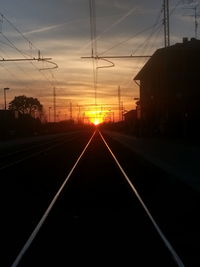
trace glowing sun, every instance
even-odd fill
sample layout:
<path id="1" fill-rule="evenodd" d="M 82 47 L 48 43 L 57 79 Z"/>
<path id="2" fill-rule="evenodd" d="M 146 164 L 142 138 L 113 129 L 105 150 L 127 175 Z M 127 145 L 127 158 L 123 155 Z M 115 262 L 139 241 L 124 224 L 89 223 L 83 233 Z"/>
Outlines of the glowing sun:
<path id="1" fill-rule="evenodd" d="M 92 123 L 97 126 L 98 125 L 104 121 L 104 118 L 105 114 L 101 111 L 87 111 L 86 114 L 86 116 L 90 122 L 91 123 Z"/>

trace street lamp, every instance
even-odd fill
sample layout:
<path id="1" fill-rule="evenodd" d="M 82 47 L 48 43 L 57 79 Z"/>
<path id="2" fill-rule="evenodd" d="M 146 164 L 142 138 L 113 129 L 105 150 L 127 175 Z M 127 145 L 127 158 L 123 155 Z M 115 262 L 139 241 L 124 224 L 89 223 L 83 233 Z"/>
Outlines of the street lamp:
<path id="1" fill-rule="evenodd" d="M 4 88 L 4 97 L 5 107 L 5 111 L 7 109 L 6 104 L 6 91 L 10 89 L 11 88 Z"/>

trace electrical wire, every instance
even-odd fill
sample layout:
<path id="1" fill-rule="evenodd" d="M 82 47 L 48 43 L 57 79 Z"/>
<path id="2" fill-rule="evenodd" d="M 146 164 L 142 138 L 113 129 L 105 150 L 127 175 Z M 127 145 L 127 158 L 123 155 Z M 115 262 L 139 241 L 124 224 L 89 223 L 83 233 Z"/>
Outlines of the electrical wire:
<path id="1" fill-rule="evenodd" d="M 154 27 L 154 24 L 138 32 L 133 36 L 129 37 L 122 41 L 117 44 L 114 45 L 108 49 L 100 53 L 99 56 L 102 55 L 106 54 L 106 53 L 115 48 L 131 40 L 132 39 L 133 39 L 138 36 L 142 34 L 143 33 L 147 32 L 148 31 Z"/>
<path id="2" fill-rule="evenodd" d="M 90 25 L 91 43 L 91 54 L 92 60 L 93 78 L 94 95 L 94 99 L 95 105 L 96 107 L 97 101 L 97 71 L 98 63 L 96 59 L 95 59 L 97 55 L 97 49 L 96 32 L 96 17 L 95 4 L 95 0 L 89 0 L 90 21 Z"/>
<path id="3" fill-rule="evenodd" d="M 52 86 L 52 82 L 45 74 L 40 71 L 43 70 L 49 70 L 58 68 L 58 66 L 55 62 L 49 61 L 45 61 L 48 63 L 54 66 L 52 67 L 47 67 L 42 69 L 37 67 L 34 63 L 30 61 L 29 64 L 30 64 L 44 77 L 46 81 L 48 81 L 51 86 Z M 29 43 L 29 45 L 30 45 L 39 51 L 39 49 L 23 34 L 9 19 L 0 12 L 0 16 L 2 17 L 2 23 L 4 18 L 7 21 L 11 27 L 13 27 L 16 32 L 21 35 L 23 39 Z M 12 41 L 8 39 L 6 35 L 1 31 L 0 33 L 6 40 L 9 44 L 9 46 L 17 51 L 25 58 L 32 58 L 32 56 L 26 53 L 25 53 L 16 46 Z"/>
<path id="4" fill-rule="evenodd" d="M 7 38 L 5 34 L 1 33 L 0 33 L 9 43 L 12 47 L 13 48 L 19 52 L 24 58 L 30 58 L 29 55 L 23 52 L 11 41 Z M 52 86 L 52 82 L 45 74 L 40 71 L 42 70 L 38 68 L 34 63 L 30 61 L 29 64 L 30 64 L 44 77 L 46 81 L 48 81 L 51 86 Z M 57 64 L 52 62 L 52 64 L 58 65 Z"/>
<path id="5" fill-rule="evenodd" d="M 154 30 L 156 26 L 157 26 L 159 22 L 160 16 L 162 10 L 160 10 L 157 18 L 154 24 L 138 32 L 134 35 L 122 41 L 115 45 L 114 45 L 108 49 L 100 53 L 99 55 L 103 55 L 113 49 L 131 40 L 132 39 L 133 39 L 139 35 L 152 29 L 153 30 Z M 172 15 L 177 8 L 181 3 L 181 0 L 178 0 L 174 8 L 171 10 L 170 15 Z"/>
<path id="6" fill-rule="evenodd" d="M 15 31 L 19 33 L 23 38 L 25 40 L 33 47 L 38 50 L 39 50 L 25 35 L 10 21 L 5 15 L 0 12 L 0 14 L 2 17 L 2 19 L 5 19 L 10 25 L 11 26 L 15 29 Z"/>

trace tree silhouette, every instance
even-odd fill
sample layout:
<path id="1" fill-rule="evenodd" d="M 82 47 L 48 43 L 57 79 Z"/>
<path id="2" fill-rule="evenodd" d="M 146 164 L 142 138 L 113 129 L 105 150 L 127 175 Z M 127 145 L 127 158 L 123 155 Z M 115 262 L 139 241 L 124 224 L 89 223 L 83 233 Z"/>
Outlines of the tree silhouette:
<path id="1" fill-rule="evenodd" d="M 37 98 L 29 97 L 27 97 L 24 95 L 20 96 L 16 96 L 9 104 L 9 110 L 16 111 L 18 111 L 21 115 L 25 115 L 26 114 L 34 117 L 35 111 L 38 111 L 40 115 L 42 112 L 43 107 Z"/>

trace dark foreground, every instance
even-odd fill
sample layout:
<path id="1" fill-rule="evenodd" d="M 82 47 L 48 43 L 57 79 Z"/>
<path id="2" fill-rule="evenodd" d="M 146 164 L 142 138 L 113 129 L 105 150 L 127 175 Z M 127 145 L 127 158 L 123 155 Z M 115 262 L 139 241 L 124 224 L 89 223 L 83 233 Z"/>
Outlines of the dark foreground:
<path id="1" fill-rule="evenodd" d="M 38 235 L 18 266 L 75 266 L 79 264 L 83 265 L 98 266 L 113 265 L 130 266 L 176 266 L 170 254 L 163 244 L 136 198 L 114 163 L 98 135 L 96 135 L 86 154 L 74 172 L 62 195 L 53 209 Z M 2 244 L 4 248 L 4 252 L 1 258 L 1 266 L 10 266 L 39 220 L 56 192 L 62 183 L 91 135 L 91 132 L 73 134 L 72 140 L 61 145 L 52 150 L 30 159 L 1 172 L 2 182 L 3 207 L 2 211 L 3 225 L 3 233 Z M 139 158 L 131 152 L 108 137 L 108 141 L 150 210 L 165 234 L 185 264 L 185 266 L 200 266 L 198 255 L 199 221 L 197 217 L 200 200 L 198 194 L 173 179 L 166 174 Z"/>

